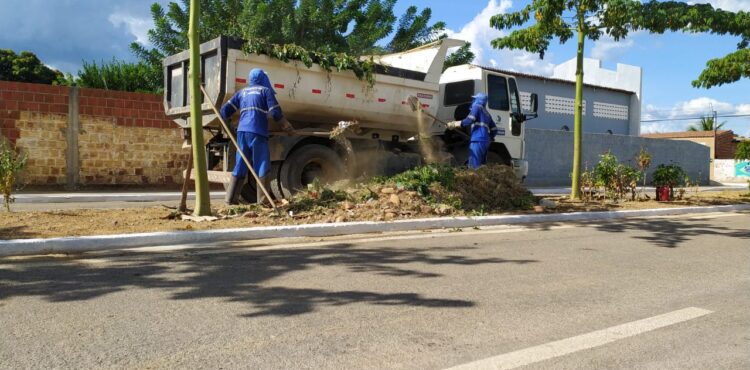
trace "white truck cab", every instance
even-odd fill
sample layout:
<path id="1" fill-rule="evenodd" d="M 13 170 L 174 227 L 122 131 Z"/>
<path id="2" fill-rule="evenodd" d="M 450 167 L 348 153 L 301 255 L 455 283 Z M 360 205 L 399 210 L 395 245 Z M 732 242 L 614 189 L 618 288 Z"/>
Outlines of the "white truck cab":
<path id="1" fill-rule="evenodd" d="M 490 161 L 499 161 L 513 166 L 516 173 L 520 178 L 525 178 L 528 173 L 528 166 L 525 157 L 523 122 L 536 117 L 537 98 L 535 93 L 531 95 L 532 114 L 523 114 L 521 107 L 521 102 L 516 81 L 514 77 L 474 65 L 462 65 L 449 68 L 442 74 L 440 81 L 440 92 L 441 100 L 438 110 L 438 118 L 444 121 L 464 120 L 469 113 L 473 94 L 483 93 L 488 96 L 487 109 L 498 128 L 498 133 L 491 147 L 491 154 L 500 157 Z"/>

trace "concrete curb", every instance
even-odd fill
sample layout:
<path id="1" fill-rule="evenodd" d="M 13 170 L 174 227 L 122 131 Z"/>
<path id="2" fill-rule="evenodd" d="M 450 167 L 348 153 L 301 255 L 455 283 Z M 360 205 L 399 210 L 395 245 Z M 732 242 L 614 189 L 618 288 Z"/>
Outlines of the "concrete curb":
<path id="1" fill-rule="evenodd" d="M 564 213 L 556 214 L 506 215 L 471 217 L 432 218 L 426 219 L 399 220 L 390 222 L 356 222 L 329 224 L 316 224 L 190 231 L 146 233 L 38 239 L 19 239 L 0 241 L 0 257 L 57 253 L 71 253 L 140 247 L 191 244 L 276 238 L 301 237 L 313 237 L 435 229 L 557 222 L 586 221 L 594 221 L 653 216 L 661 216 L 750 210 L 750 204 L 720 206 L 669 208 L 640 210 Z"/>

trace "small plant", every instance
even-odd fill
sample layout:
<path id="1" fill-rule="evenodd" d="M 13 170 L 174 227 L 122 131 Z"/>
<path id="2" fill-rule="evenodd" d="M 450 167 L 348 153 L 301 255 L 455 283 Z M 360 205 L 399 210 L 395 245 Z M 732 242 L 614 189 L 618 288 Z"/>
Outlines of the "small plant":
<path id="1" fill-rule="evenodd" d="M 750 140 L 744 140 L 739 142 L 736 149 L 735 154 L 735 159 L 738 161 L 750 161 Z M 748 189 L 750 192 L 750 180 L 748 180 Z"/>
<path id="2" fill-rule="evenodd" d="M 646 185 L 647 179 L 647 175 L 646 171 L 650 166 L 652 161 L 652 157 L 642 146 L 639 152 L 635 159 L 642 176 L 643 183 L 643 187 L 647 186 Z M 644 190 L 642 188 L 641 192 Z"/>
<path id="3" fill-rule="evenodd" d="M 610 152 L 601 155 L 600 161 L 595 168 L 593 172 L 593 178 L 596 186 L 600 186 L 605 188 L 605 194 L 609 196 L 614 200 L 617 201 L 623 198 L 626 192 L 632 193 L 631 197 L 634 201 L 638 181 L 641 176 L 640 172 L 624 164 L 620 163 L 616 157 Z"/>
<path id="4" fill-rule="evenodd" d="M 430 196 L 430 186 L 434 183 L 438 183 L 450 191 L 453 187 L 455 179 L 455 171 L 452 167 L 443 165 L 426 165 L 409 170 L 394 176 L 390 179 L 398 186 L 412 191 L 416 191 L 423 196 Z"/>
<path id="5" fill-rule="evenodd" d="M 669 188 L 670 199 L 674 196 L 674 186 L 682 185 L 685 179 L 686 175 L 685 171 L 680 167 L 674 164 L 664 165 L 666 164 L 660 164 L 654 171 L 652 184 L 658 188 L 665 187 Z"/>
<path id="6" fill-rule="evenodd" d="M 4 139 L 0 139 L 0 191 L 2 191 L 6 210 L 10 213 L 10 205 L 14 200 L 12 195 L 16 185 L 18 173 L 26 166 L 26 156 L 18 152 L 11 143 Z"/>
<path id="7" fill-rule="evenodd" d="M 595 174 L 593 170 L 591 171 L 586 168 L 581 174 L 581 178 L 580 182 L 582 199 L 585 202 L 592 201 L 596 189 Z"/>

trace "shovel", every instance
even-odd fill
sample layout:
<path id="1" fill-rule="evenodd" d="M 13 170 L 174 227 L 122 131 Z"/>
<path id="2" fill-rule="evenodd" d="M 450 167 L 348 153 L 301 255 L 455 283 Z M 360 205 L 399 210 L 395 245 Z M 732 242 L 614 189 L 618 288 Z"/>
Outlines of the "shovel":
<path id="1" fill-rule="evenodd" d="M 413 112 L 421 112 L 434 120 L 447 126 L 447 123 L 428 112 L 422 109 L 422 106 L 419 100 L 416 96 L 408 96 L 407 100 Z M 461 130 L 454 130 L 454 132 L 458 133 L 466 139 L 469 139 L 469 137 L 466 133 Z"/>

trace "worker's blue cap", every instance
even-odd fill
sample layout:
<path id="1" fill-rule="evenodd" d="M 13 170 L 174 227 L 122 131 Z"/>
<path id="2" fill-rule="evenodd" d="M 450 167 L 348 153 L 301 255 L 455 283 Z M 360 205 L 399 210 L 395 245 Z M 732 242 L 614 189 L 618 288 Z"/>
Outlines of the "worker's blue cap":
<path id="1" fill-rule="evenodd" d="M 258 68 L 253 68 L 250 72 L 248 76 L 249 85 L 258 85 L 266 87 L 270 90 L 275 94 L 275 92 L 267 75 L 262 69 Z"/>
<path id="2" fill-rule="evenodd" d="M 482 105 L 486 104 L 488 100 L 488 96 L 486 94 L 482 93 L 478 93 L 471 97 L 474 99 L 474 103 L 476 103 Z"/>

